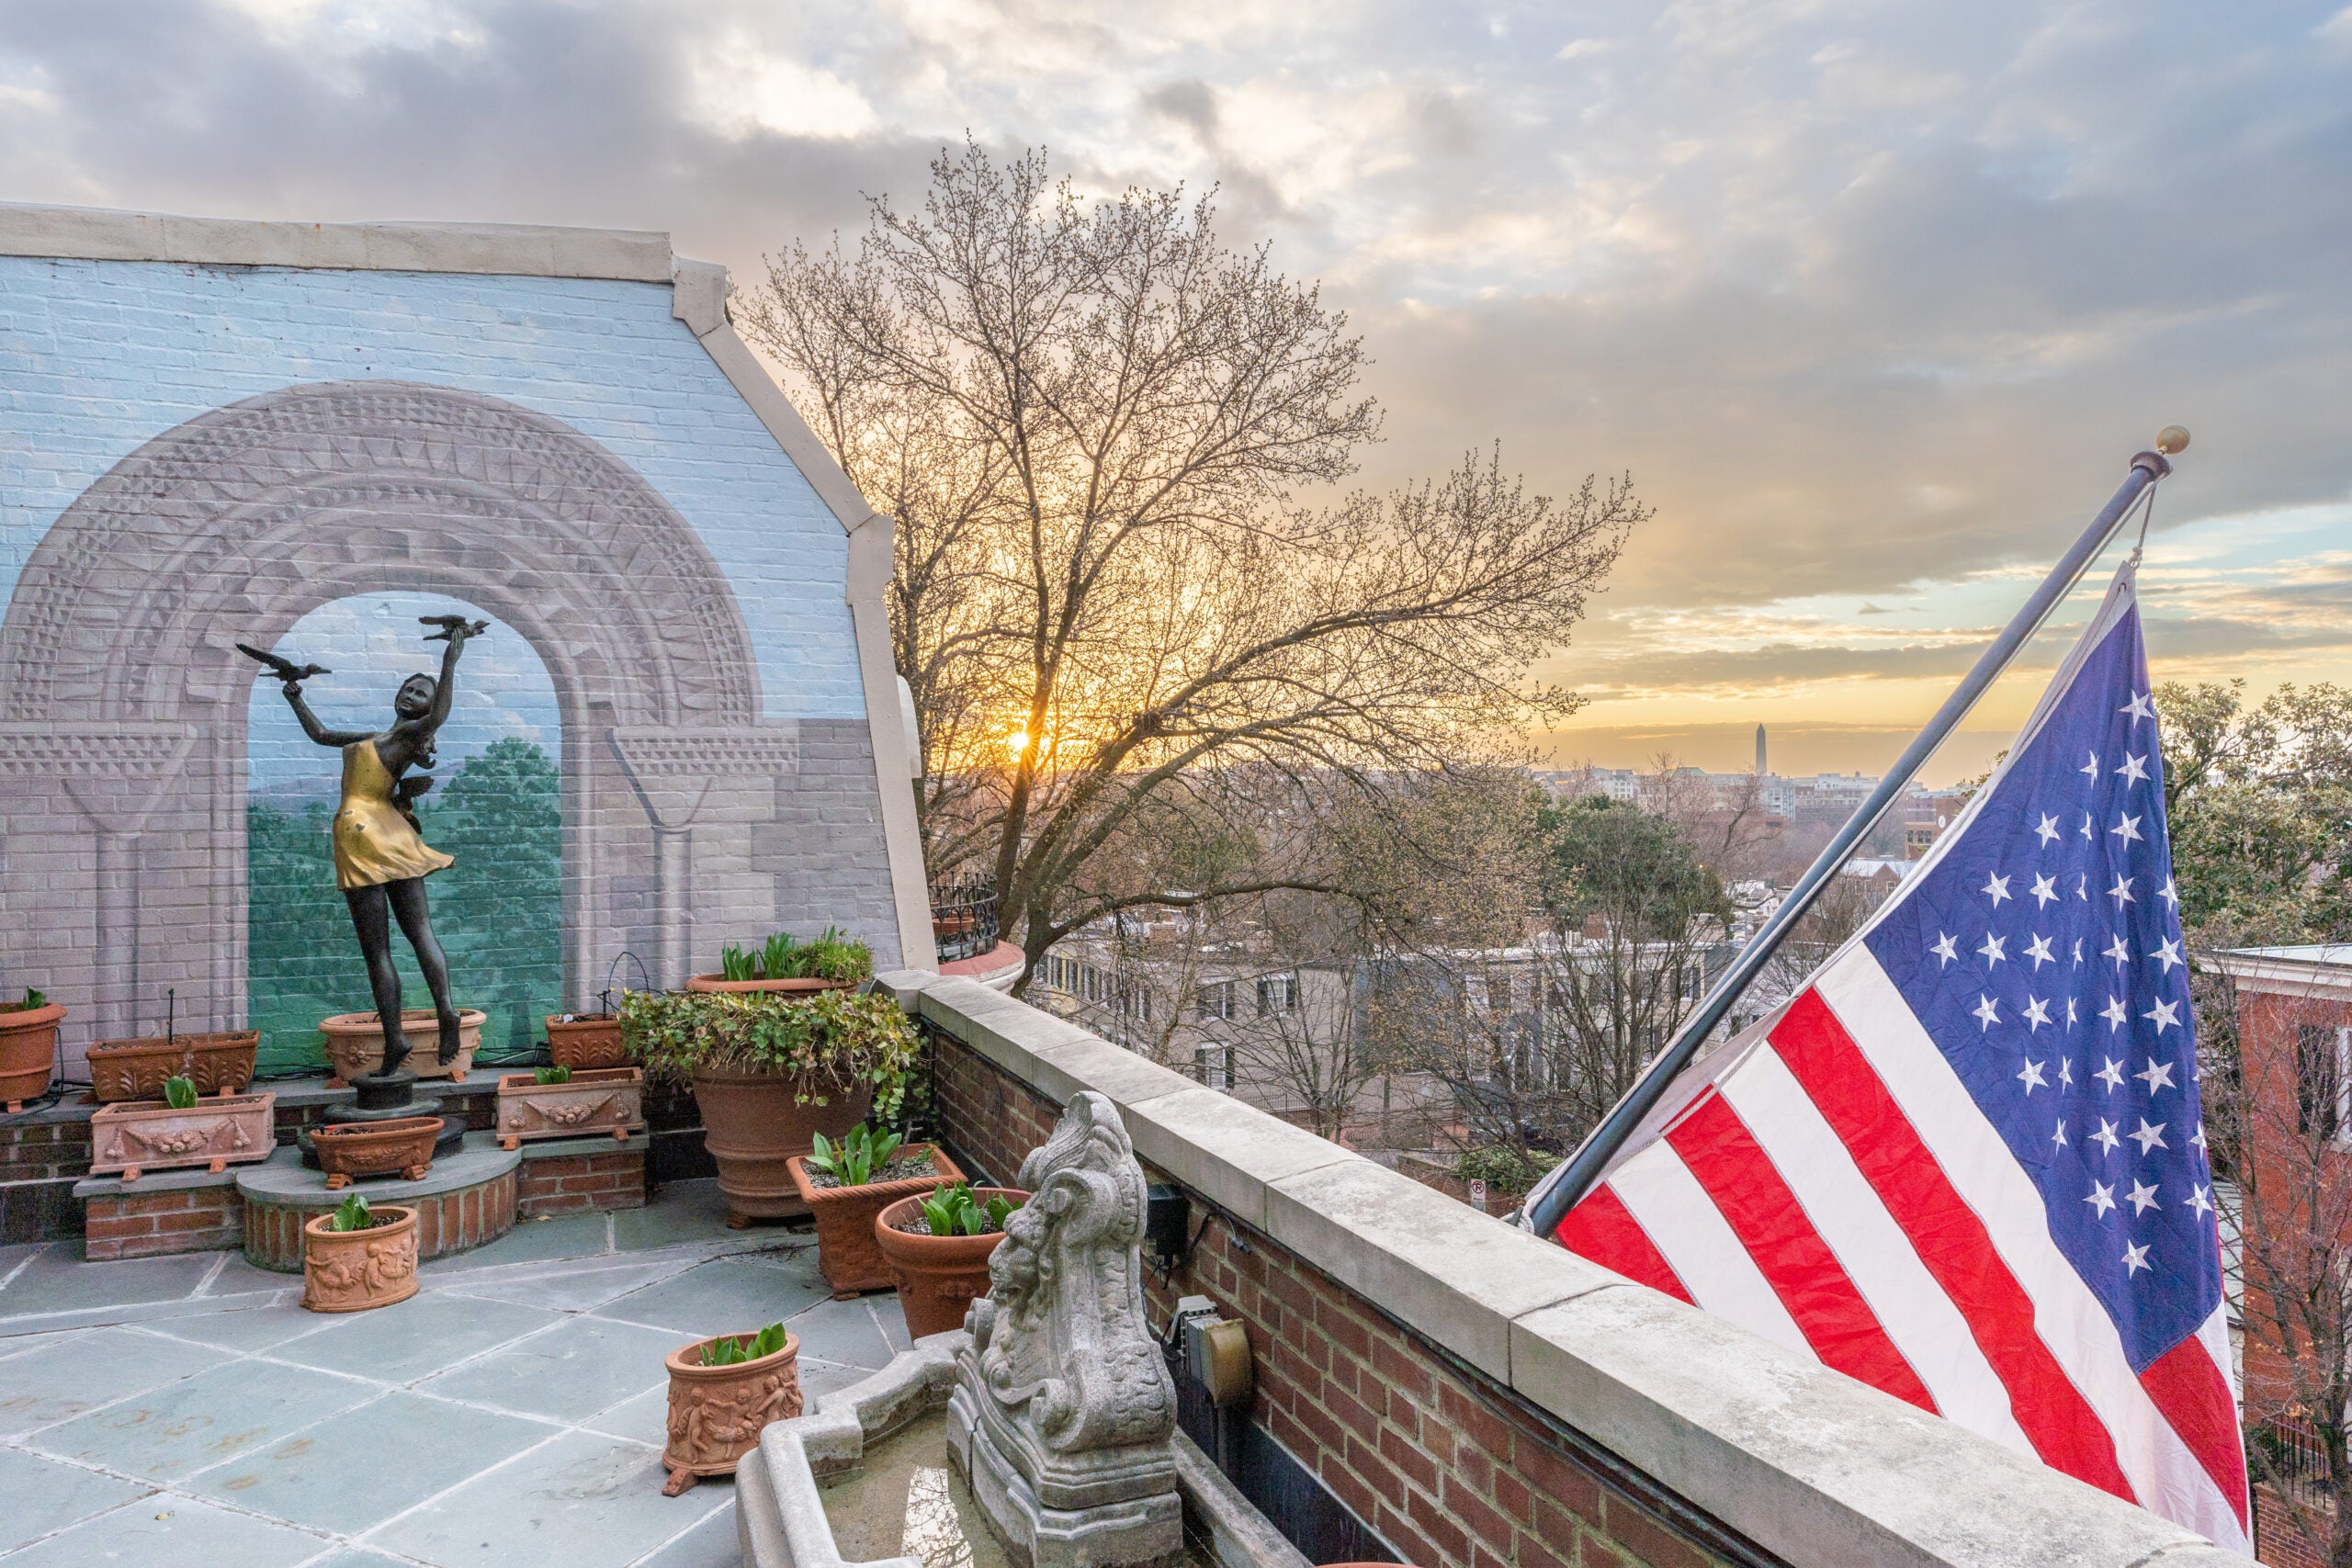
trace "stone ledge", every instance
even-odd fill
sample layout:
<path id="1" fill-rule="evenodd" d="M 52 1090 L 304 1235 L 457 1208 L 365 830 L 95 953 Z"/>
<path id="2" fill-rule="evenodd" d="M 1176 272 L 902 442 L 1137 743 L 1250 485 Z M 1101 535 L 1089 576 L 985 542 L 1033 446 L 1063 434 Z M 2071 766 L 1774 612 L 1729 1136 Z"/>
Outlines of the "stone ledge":
<path id="1" fill-rule="evenodd" d="M 160 1192 L 215 1188 L 236 1188 L 239 1173 L 249 1167 L 232 1166 L 217 1174 L 202 1168 L 172 1169 L 145 1174 L 135 1181 L 125 1182 L 120 1177 L 85 1177 L 74 1183 L 72 1195 L 78 1201 L 144 1196 Z"/>
<path id="2" fill-rule="evenodd" d="M 1792 1562 L 1813 1564 L 2120 1568 L 2160 1560 L 2168 1568 L 2218 1568 L 2245 1561 L 2168 1522 L 1769 1342 L 1577 1258 L 1553 1244 L 1456 1204 L 1398 1174 L 1320 1141 L 1260 1111 L 1159 1071 L 1071 1024 L 969 982 L 905 970 L 878 976 L 876 986 L 1012 1078 L 1059 1102 L 1076 1087 L 1101 1090 L 1121 1107 L 1142 1156 L 1346 1286 L 1409 1332 L 1462 1358 L 1555 1419 L 1635 1466 L 1697 1509 Z"/>
<path id="3" fill-rule="evenodd" d="M 112 209 L 0 203 L 0 254 L 88 260 L 172 262 L 198 265 L 523 276 L 670 283 L 673 256 L 665 232 L 523 225 L 412 222 L 312 223 L 205 218 Z"/>

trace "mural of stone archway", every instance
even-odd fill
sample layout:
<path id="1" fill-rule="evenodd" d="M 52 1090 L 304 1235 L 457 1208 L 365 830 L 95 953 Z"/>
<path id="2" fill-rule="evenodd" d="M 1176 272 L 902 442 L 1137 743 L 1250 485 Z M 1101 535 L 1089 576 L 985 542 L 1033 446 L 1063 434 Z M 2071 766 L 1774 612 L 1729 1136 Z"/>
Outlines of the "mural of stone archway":
<path id="1" fill-rule="evenodd" d="M 731 588 L 691 526 L 626 462 L 563 423 L 492 397 L 407 382 L 368 381 L 291 387 L 202 414 L 140 447 L 70 505 L 31 554 L 0 626 L 0 766 L 11 845 L 0 854 L 0 912 L 26 939 L 15 959 L 84 1011 L 74 1043 L 139 1032 L 175 987 L 182 1027 L 229 1027 L 245 1015 L 244 728 L 254 668 L 232 644 L 269 646 L 311 608 L 350 593 L 401 589 L 465 597 L 522 634 L 547 663 L 562 716 L 566 990 L 576 1002 L 601 983 L 605 958 L 626 946 L 649 960 L 658 984 L 677 984 L 687 969 L 697 916 L 745 933 L 817 912 L 787 906 L 812 888 L 761 854 L 760 826 L 787 816 L 802 751 L 801 722 L 763 720 L 755 656 Z M 870 846 L 841 844 L 826 913 L 850 916 L 892 962 L 896 933 L 859 913 L 890 908 L 878 823 Z M 720 855 L 696 855 L 695 836 L 729 838 Z"/>

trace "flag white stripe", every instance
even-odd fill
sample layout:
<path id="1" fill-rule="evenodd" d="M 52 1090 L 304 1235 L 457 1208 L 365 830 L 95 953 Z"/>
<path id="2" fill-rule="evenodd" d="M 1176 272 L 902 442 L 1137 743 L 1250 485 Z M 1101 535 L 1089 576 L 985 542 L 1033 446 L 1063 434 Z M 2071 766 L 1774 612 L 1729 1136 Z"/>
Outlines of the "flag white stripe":
<path id="1" fill-rule="evenodd" d="M 1769 1044 L 1753 1053 L 1720 1089 L 1792 1190 L 1814 1228 L 1834 1253 L 1883 1330 L 1934 1399 L 1941 1414 L 2030 1457 L 2036 1452 L 2016 1418 L 2007 1388 L 1978 1346 L 1966 1319 L 1935 1280 L 1830 1125 L 1780 1055 Z"/>
<path id="2" fill-rule="evenodd" d="M 1700 1308 L 1812 1358 L 1814 1353 L 1802 1332 L 1706 1191 L 1670 1145 L 1661 1141 L 1620 1166 L 1607 1183 L 1667 1260 Z"/>
<path id="3" fill-rule="evenodd" d="M 2129 1364 L 2116 1326 L 2050 1235 L 2041 1195 L 1868 949 L 1858 945 L 1833 962 L 1813 982 L 1955 1188 L 1985 1225 L 1996 1250 L 2034 1304 L 2037 1332 L 2116 1441 L 2118 1462 L 2144 1506 L 2155 1506 L 2165 1495 L 2194 1495 L 2196 1506 L 2167 1515 L 2242 1551 L 2244 1536 L 2230 1505 L 2151 1400 Z"/>

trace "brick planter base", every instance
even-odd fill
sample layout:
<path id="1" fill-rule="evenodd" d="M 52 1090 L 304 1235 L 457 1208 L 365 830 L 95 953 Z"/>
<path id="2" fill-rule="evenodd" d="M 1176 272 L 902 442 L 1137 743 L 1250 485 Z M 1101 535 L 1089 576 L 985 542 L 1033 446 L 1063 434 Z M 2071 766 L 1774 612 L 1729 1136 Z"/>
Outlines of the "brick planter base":
<path id="1" fill-rule="evenodd" d="M 520 1155 L 499 1150 L 487 1134 L 469 1134 L 463 1152 L 437 1162 L 420 1180 L 365 1180 L 341 1191 L 328 1192 L 322 1174 L 301 1168 L 297 1151 L 283 1148 L 266 1165 L 247 1168 L 235 1178 L 245 1206 L 244 1254 L 258 1268 L 300 1274 L 302 1265 L 301 1227 L 306 1221 L 334 1208 L 350 1191 L 357 1190 L 372 1204 L 413 1207 L 417 1210 L 419 1261 L 469 1249 L 505 1235 L 515 1222 Z"/>
<path id="2" fill-rule="evenodd" d="M 556 1140 L 526 1145 L 519 1152 L 522 1162 L 518 1172 L 516 1210 L 519 1218 L 639 1208 L 646 1202 L 646 1160 L 650 1139 L 641 1131 L 624 1142 L 608 1137 Z"/>
<path id="3" fill-rule="evenodd" d="M 149 1178 L 130 1188 L 112 1179 L 94 1179 L 81 1184 L 85 1208 L 85 1258 L 92 1262 L 200 1251 L 235 1249 L 242 1244 L 244 1207 L 232 1173 L 197 1173 L 187 1184 L 166 1189 L 163 1177 Z"/>

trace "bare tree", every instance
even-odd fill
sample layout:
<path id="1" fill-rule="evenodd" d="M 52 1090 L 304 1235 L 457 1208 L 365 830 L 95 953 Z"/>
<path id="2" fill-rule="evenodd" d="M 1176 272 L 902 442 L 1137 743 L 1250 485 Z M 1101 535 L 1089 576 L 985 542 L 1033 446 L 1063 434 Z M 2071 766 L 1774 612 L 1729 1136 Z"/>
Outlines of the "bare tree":
<path id="1" fill-rule="evenodd" d="M 1533 660 L 1561 647 L 1643 511 L 1625 483 L 1586 484 L 1561 502 L 1526 494 L 1494 458 L 1470 458 L 1442 480 L 1305 507 L 1291 491 L 1343 480 L 1379 418 L 1357 387 L 1363 349 L 1315 289 L 1275 273 L 1263 248 L 1232 251 L 1216 237 L 1211 202 L 1138 188 L 1089 207 L 1033 152 L 1001 167 L 975 146 L 939 159 L 921 213 L 876 200 L 858 253 L 788 251 L 744 311 L 748 330 L 787 367 L 794 397 L 862 490 L 899 510 L 898 661 L 915 693 L 926 771 L 923 831 L 934 870 L 967 863 L 993 873 L 1007 931 L 1035 961 L 1064 934 L 1119 908 L 1188 904 L 1275 886 L 1330 887 L 1315 867 L 1251 856 L 1232 879 L 1150 886 L 1136 880 L 1156 809 L 1224 811 L 1227 795 L 1325 794 L 1445 763 L 1471 736 L 1557 720 L 1577 699 L 1527 680 Z M 1262 847 L 1298 851 L 1312 836 L 1291 832 Z"/>

